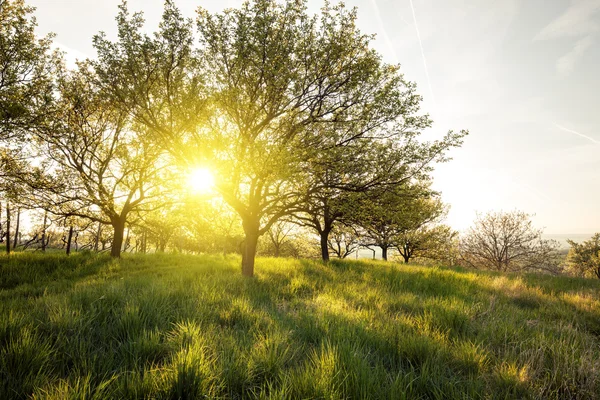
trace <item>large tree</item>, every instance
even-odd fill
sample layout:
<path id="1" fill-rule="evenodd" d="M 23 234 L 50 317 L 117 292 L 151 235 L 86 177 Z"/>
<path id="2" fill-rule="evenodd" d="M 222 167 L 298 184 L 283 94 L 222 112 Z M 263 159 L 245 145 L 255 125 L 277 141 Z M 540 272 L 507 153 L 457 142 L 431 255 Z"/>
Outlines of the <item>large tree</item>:
<path id="1" fill-rule="evenodd" d="M 132 217 L 155 209 L 163 204 L 165 192 L 162 178 L 165 173 L 165 163 L 157 146 L 146 140 L 129 120 L 127 114 L 115 107 L 94 83 L 94 74 L 83 63 L 77 71 L 64 72 L 58 80 L 58 95 L 52 117 L 34 130 L 40 164 L 24 176 L 17 177 L 35 189 L 31 195 L 31 203 L 40 205 L 55 215 L 82 217 L 93 221 L 112 226 L 114 232 L 111 251 L 112 257 L 119 257 L 122 249 L 125 226 Z"/>

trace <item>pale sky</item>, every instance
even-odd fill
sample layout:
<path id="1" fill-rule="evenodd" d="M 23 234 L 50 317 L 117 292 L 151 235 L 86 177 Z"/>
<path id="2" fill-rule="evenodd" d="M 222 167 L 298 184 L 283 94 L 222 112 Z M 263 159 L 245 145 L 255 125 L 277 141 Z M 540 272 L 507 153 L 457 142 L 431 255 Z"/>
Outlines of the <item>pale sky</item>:
<path id="1" fill-rule="evenodd" d="M 431 115 L 435 126 L 425 134 L 426 138 L 439 138 L 449 129 L 469 129 L 470 135 L 462 148 L 452 152 L 454 160 L 438 167 L 435 176 L 435 185 L 451 208 L 447 222 L 460 231 L 470 226 L 477 212 L 518 209 L 533 214 L 536 225 L 551 234 L 578 234 L 600 232 L 600 20 L 600 0 L 411 0 L 347 0 L 347 6 L 358 6 L 359 26 L 363 32 L 378 34 L 374 45 L 389 63 L 399 62 L 407 79 L 417 82 L 420 93 L 424 96 L 423 110 Z M 93 57 L 92 36 L 102 30 L 113 38 L 117 29 L 114 20 L 120 0 L 28 0 L 28 4 L 36 6 L 40 33 L 55 32 L 55 43 L 67 52 L 70 59 Z M 198 5 L 213 11 L 241 4 L 241 0 L 178 0 L 177 4 L 187 16 L 194 17 Z M 162 12 L 162 0 L 129 0 L 129 9 L 145 11 L 148 30 L 154 30 Z M 310 0 L 310 11 L 315 12 L 323 5 L 323 0 Z"/>

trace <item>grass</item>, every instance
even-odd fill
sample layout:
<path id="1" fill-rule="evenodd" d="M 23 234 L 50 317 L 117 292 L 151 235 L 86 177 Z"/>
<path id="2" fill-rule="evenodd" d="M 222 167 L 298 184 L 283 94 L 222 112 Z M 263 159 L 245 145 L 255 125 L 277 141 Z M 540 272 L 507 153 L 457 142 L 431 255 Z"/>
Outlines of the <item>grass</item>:
<path id="1" fill-rule="evenodd" d="M 207 398 L 306 399 L 371 398 L 392 399 L 539 398 L 562 399 L 600 397 L 600 281 L 533 275 L 513 275 L 386 264 L 381 262 L 334 261 L 326 265 L 315 261 L 258 258 L 255 279 L 242 279 L 237 257 L 165 255 L 128 255 L 119 261 L 89 254 L 64 255 L 17 254 L 0 257 L 0 399 L 188 399 Z"/>

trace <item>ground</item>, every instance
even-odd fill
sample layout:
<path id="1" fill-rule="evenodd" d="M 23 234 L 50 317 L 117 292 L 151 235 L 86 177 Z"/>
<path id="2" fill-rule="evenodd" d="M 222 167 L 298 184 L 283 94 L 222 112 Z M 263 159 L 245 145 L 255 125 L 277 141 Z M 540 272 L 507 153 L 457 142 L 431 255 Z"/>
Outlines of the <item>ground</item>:
<path id="1" fill-rule="evenodd" d="M 0 399 L 22 398 L 81 399 L 303 398 L 307 399 L 370 398 L 408 399 L 429 398 L 555 398 L 600 398 L 600 281 L 540 275 L 511 275 L 442 268 L 407 266 L 383 262 L 333 261 L 328 264 L 307 260 L 258 258 L 255 278 L 242 278 L 237 257 L 169 255 L 125 255 L 120 261 L 90 254 L 61 255 L 17 254 L 0 257 Z"/>

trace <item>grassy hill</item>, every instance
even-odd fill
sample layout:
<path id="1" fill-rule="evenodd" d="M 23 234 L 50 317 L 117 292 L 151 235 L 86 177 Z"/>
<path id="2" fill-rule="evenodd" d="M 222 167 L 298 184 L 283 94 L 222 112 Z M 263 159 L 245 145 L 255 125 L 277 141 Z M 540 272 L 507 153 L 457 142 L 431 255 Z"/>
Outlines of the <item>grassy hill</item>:
<path id="1" fill-rule="evenodd" d="M 255 279 L 242 279 L 238 266 L 240 261 L 234 257 L 164 255 L 130 256 L 118 261 L 81 253 L 68 258 L 61 255 L 14 254 L 0 257 L 0 398 L 104 399 L 285 398 L 387 398 L 392 399 L 445 398 L 600 398 L 600 281 L 531 275 L 521 276 L 354 261 L 323 263 L 288 259 L 258 259 Z"/>

